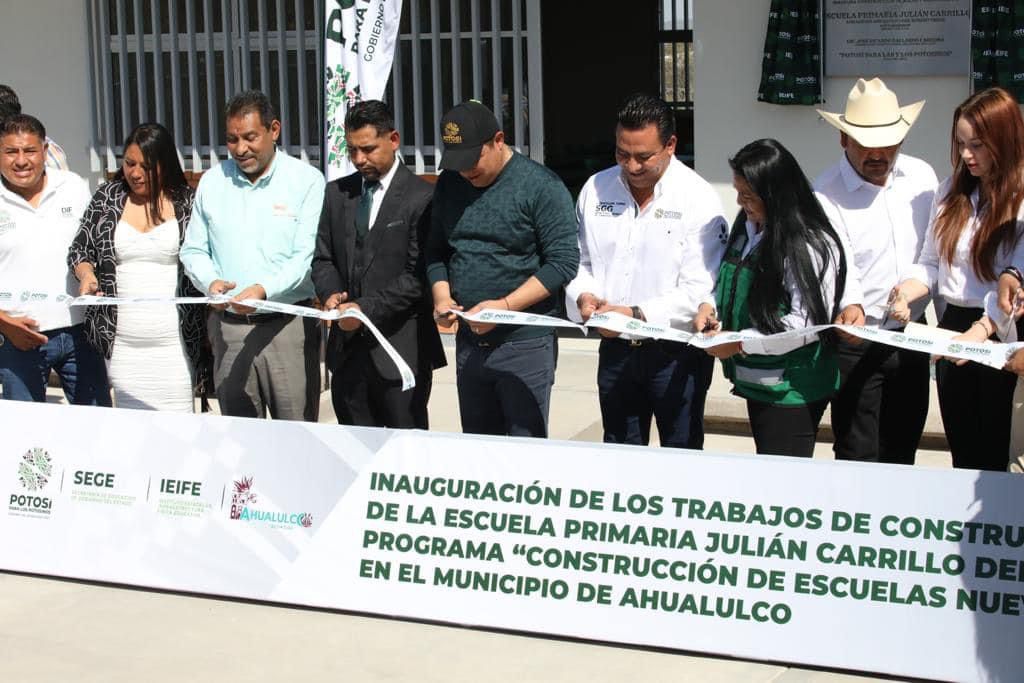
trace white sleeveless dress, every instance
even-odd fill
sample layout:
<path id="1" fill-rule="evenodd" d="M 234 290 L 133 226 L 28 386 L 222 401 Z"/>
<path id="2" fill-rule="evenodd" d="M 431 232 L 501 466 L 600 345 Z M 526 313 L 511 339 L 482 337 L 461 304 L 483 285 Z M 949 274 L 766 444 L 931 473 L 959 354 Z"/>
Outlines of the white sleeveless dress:
<path id="1" fill-rule="evenodd" d="M 177 308 L 173 305 L 143 304 L 118 306 L 116 332 L 111 357 L 107 362 L 108 373 L 116 407 L 183 412 L 194 412 L 194 404 L 190 365 L 181 336 Z M 179 231 L 177 221 L 172 219 L 157 226 L 147 233 L 143 233 L 121 220 L 116 227 L 114 239 L 118 296 L 175 296 L 178 278 Z"/>

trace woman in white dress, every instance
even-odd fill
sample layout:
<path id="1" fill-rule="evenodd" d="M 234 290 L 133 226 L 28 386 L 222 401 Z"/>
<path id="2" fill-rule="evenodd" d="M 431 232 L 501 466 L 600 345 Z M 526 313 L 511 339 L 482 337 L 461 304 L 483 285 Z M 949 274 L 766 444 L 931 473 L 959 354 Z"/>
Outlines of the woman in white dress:
<path id="1" fill-rule="evenodd" d="M 80 283 L 79 293 L 126 297 L 202 296 L 183 274 L 177 255 L 190 218 L 194 196 L 179 163 L 171 134 L 162 125 L 149 123 L 135 128 L 126 140 L 122 167 L 113 179 L 95 193 L 70 250 L 68 261 Z M 206 343 L 204 306 L 142 304 L 136 305 L 88 307 L 85 319 L 88 340 L 106 357 L 115 407 L 193 412 L 194 383 L 209 390 L 209 355 Z"/>

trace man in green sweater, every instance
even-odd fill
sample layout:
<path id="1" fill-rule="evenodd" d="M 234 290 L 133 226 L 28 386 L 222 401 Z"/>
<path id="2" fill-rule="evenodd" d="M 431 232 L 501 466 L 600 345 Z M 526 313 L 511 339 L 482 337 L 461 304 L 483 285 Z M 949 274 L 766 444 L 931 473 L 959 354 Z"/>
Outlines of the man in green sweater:
<path id="1" fill-rule="evenodd" d="M 432 288 L 435 318 L 441 326 L 450 327 L 456 319 L 451 310 L 464 310 L 472 314 L 484 309 L 513 310 L 548 315 L 557 314 L 557 293 L 575 276 L 580 261 L 573 203 L 566 187 L 552 171 L 511 150 L 492 112 L 480 102 L 470 100 L 451 109 L 440 125 L 444 150 L 433 201 L 432 227 L 426 250 L 427 276 Z M 551 390 L 558 348 L 552 328 L 463 322 L 459 326 L 456 342 L 457 385 L 463 431 L 469 433 L 546 437 Z"/>

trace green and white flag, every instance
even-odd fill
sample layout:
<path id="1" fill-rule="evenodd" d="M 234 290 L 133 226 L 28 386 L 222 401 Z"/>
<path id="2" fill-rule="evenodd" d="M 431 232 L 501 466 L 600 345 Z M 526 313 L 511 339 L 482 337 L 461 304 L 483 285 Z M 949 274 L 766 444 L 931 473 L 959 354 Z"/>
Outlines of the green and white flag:
<path id="1" fill-rule="evenodd" d="M 391 69 L 397 39 L 403 0 L 328 0 L 326 7 L 324 64 L 324 171 L 328 181 L 355 171 L 348 159 L 343 122 L 349 106 L 364 99 L 382 99 Z"/>
<path id="2" fill-rule="evenodd" d="M 762 65 L 762 74 L 757 97 L 758 101 L 786 105 L 812 105 L 822 102 L 819 26 L 820 18 L 818 0 L 771 0 Z"/>

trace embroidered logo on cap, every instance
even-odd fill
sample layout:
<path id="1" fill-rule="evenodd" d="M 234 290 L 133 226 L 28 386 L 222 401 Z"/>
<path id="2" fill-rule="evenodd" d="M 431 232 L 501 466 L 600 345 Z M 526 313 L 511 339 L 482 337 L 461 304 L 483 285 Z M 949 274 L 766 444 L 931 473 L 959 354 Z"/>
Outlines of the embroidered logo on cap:
<path id="1" fill-rule="evenodd" d="M 448 122 L 445 126 L 444 135 L 441 137 L 445 144 L 462 144 L 462 139 L 460 127 L 455 122 Z"/>

